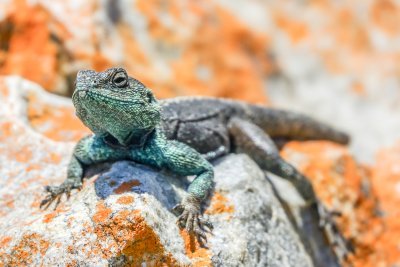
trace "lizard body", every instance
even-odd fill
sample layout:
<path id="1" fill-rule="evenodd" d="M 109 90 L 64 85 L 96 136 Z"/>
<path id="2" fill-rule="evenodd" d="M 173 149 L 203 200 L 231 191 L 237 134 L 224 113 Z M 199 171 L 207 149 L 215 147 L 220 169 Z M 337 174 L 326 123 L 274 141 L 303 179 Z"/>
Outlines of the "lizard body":
<path id="1" fill-rule="evenodd" d="M 95 134 L 81 139 L 76 146 L 68 168 L 67 179 L 59 186 L 46 186 L 47 196 L 40 205 L 50 205 L 56 198 L 58 203 L 62 194 L 69 194 L 71 190 L 82 187 L 82 178 L 84 170 L 87 166 L 100 162 L 128 159 L 158 168 L 165 168 L 183 176 L 196 175 L 188 190 L 188 196 L 175 208 L 180 214 L 178 221 L 187 231 L 195 233 L 200 242 L 206 240 L 204 227 L 212 228 L 210 223 L 202 218 L 200 207 L 201 203 L 211 191 L 213 186 L 213 167 L 209 161 L 230 152 L 243 152 L 248 154 L 262 169 L 273 173 L 292 182 L 306 201 L 318 209 L 319 203 L 310 181 L 279 156 L 279 150 L 276 144 L 278 140 L 310 140 L 323 139 L 345 144 L 350 140 L 347 135 L 309 117 L 291 112 L 247 104 L 238 101 L 201 97 L 186 97 L 157 101 L 152 92 L 136 79 L 129 77 L 123 68 L 112 68 L 103 72 L 81 71 L 77 75 L 75 91 L 72 98 L 78 118 Z"/>
<path id="2" fill-rule="evenodd" d="M 206 97 L 176 97 L 178 98 L 164 100 L 160 101 L 162 108 L 162 128 L 168 138 L 180 141 L 189 144 L 200 152 L 205 154 L 217 150 L 222 146 L 226 147 L 226 151 L 230 151 L 232 141 L 229 137 L 229 124 L 232 118 L 238 118 L 252 123 L 260 128 L 274 140 L 327 140 L 343 144 L 349 143 L 349 137 L 345 134 L 330 127 L 307 116 L 289 111 L 272 108 L 268 108 L 264 106 L 247 104 L 239 101 Z"/>

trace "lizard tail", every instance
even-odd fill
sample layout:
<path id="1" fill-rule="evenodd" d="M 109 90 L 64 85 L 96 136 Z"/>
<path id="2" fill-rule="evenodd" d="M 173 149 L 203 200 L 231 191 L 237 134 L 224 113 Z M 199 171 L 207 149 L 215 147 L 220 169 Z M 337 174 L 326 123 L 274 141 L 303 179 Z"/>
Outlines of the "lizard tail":
<path id="1" fill-rule="evenodd" d="M 266 132 L 273 138 L 282 138 L 292 140 L 326 140 L 335 142 L 341 144 L 348 144 L 351 138 L 345 133 L 335 129 L 328 125 L 318 121 L 308 116 L 288 111 L 267 108 L 261 106 L 251 105 L 246 109 L 248 117 L 252 121 Z"/>

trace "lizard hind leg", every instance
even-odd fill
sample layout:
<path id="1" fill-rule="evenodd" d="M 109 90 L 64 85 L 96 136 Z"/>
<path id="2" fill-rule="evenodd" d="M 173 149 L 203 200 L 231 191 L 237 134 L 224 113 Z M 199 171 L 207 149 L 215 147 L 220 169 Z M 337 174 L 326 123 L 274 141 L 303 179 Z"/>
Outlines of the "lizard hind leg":
<path id="1" fill-rule="evenodd" d="M 233 142 L 233 146 L 236 152 L 245 153 L 248 155 L 263 169 L 281 177 L 289 181 L 294 185 L 306 202 L 311 202 L 315 201 L 316 197 L 310 181 L 295 168 L 280 157 L 279 151 L 274 142 L 261 128 L 250 122 L 237 118 L 233 118 L 228 125 L 229 131 Z"/>
<path id="2" fill-rule="evenodd" d="M 311 249 L 311 253 L 316 263 L 335 262 L 335 259 L 341 259 L 348 254 L 351 250 L 346 239 L 340 233 L 331 215 L 331 214 L 318 199 L 310 181 L 293 166 L 280 157 L 279 151 L 274 142 L 263 130 L 256 125 L 252 123 L 239 118 L 232 118 L 228 125 L 229 131 L 235 152 L 245 153 L 251 157 L 262 169 L 279 176 L 287 180 L 292 183 L 308 205 L 301 210 L 305 217 L 314 218 L 315 226 L 311 226 L 311 222 L 299 227 L 305 232 L 305 241 Z M 332 248 L 333 254 L 330 252 L 322 252 L 320 244 L 326 244 Z M 316 240 L 311 242 L 310 234 Z M 319 263 L 315 266 L 321 266 Z"/>

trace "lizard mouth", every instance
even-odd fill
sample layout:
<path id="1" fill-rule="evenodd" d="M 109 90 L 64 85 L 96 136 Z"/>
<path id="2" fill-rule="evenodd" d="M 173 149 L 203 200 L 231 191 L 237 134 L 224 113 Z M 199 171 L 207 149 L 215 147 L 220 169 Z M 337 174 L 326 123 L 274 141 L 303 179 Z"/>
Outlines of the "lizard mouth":
<path id="1" fill-rule="evenodd" d="M 131 100 L 118 98 L 110 96 L 106 96 L 102 94 L 91 91 L 85 91 L 87 92 L 83 95 L 86 96 L 86 95 L 95 100 L 102 101 L 109 101 L 120 104 L 138 105 L 145 106 L 146 104 L 146 102 L 142 100 Z"/>

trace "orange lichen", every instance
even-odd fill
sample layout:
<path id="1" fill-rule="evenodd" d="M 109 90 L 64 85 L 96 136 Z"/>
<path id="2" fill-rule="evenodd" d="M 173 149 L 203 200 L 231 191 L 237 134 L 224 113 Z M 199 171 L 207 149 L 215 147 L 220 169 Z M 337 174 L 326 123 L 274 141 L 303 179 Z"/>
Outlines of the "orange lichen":
<path id="1" fill-rule="evenodd" d="M 280 12 L 276 12 L 275 15 L 275 22 L 280 29 L 281 29 L 288 35 L 292 42 L 296 44 L 306 38 L 309 33 L 308 26 L 307 24 L 296 18 L 290 17 L 285 15 Z"/>
<path id="2" fill-rule="evenodd" d="M 16 161 L 23 163 L 28 163 L 29 161 L 32 157 L 32 151 L 27 147 L 23 147 L 16 153 L 15 153 L 14 157 Z"/>
<path id="3" fill-rule="evenodd" d="M 197 267 L 201 267 L 212 266 L 211 258 L 211 254 L 209 250 L 205 248 L 200 246 L 194 235 L 189 235 L 185 230 L 181 230 L 180 233 L 184 241 L 186 254 L 192 261 L 193 266 Z"/>
<path id="4" fill-rule="evenodd" d="M 26 169 L 26 172 L 28 172 L 36 170 L 40 170 L 42 167 L 41 165 L 37 164 L 30 164 L 26 167 L 25 171 Z"/>
<path id="5" fill-rule="evenodd" d="M 267 99 L 264 92 L 263 79 L 264 75 L 271 72 L 272 65 L 265 52 L 269 40 L 265 35 L 252 30 L 225 9 L 214 3 L 207 7 L 199 2 L 188 2 L 183 5 L 170 1 L 167 5 L 157 5 L 158 0 L 136 1 L 137 8 L 146 16 L 149 26 L 149 31 L 155 41 L 174 51 L 181 51 L 179 57 L 174 57 L 168 62 L 173 70 L 171 79 L 155 85 L 153 78 L 150 87 L 155 88 L 161 87 L 174 95 L 209 95 L 241 99 L 255 103 L 266 103 Z M 173 22 L 190 28 L 191 35 L 184 35 L 163 23 L 158 15 L 161 11 L 170 15 Z M 188 12 L 196 23 L 185 23 L 185 18 Z"/>
<path id="6" fill-rule="evenodd" d="M 71 262 L 66 263 L 66 267 L 72 267 L 79 266 L 79 265 L 76 260 L 72 260 Z"/>
<path id="7" fill-rule="evenodd" d="M 93 221 L 97 223 L 101 223 L 107 221 L 107 220 L 111 214 L 112 210 L 105 205 L 103 200 L 96 204 L 96 212 L 93 216 Z"/>
<path id="8" fill-rule="evenodd" d="M 0 241 L 0 247 L 4 247 L 13 240 L 12 239 L 10 236 L 5 236 L 7 237 L 3 237 Z"/>
<path id="9" fill-rule="evenodd" d="M 173 53 L 161 53 L 167 67 L 171 70 L 170 74 L 156 75 L 158 67 L 153 61 L 150 53 L 136 37 L 136 31 L 127 23 L 120 21 L 115 28 L 123 50 L 123 58 L 116 62 L 115 58 L 108 58 L 101 47 L 115 47 L 114 38 L 104 40 L 93 30 L 88 47 L 93 49 L 81 49 L 77 45 L 71 52 L 64 44 L 71 38 L 80 39 L 72 35 L 57 21 L 49 10 L 39 5 L 29 5 L 20 0 L 12 4 L 5 19 L 0 26 L 4 33 L 0 38 L 0 73 L 8 74 L 13 73 L 37 82 L 47 90 L 64 94 L 71 94 L 72 80 L 75 74 L 71 62 L 97 70 L 101 70 L 116 65 L 124 66 L 134 76 L 153 89 L 158 97 L 171 97 L 176 95 L 199 94 L 243 99 L 251 102 L 266 103 L 263 80 L 274 68 L 266 52 L 268 39 L 265 35 L 255 31 L 232 15 L 225 9 L 214 3 L 209 3 L 211 8 L 196 2 L 189 2 L 183 5 L 173 2 L 166 4 L 158 0 L 136 1 L 135 5 L 146 18 L 150 35 L 154 42 L 157 53 L 167 50 Z M 165 24 L 159 16 L 165 11 L 175 24 L 187 27 L 181 31 Z M 95 9 L 93 4 L 85 15 L 91 16 Z M 188 21 L 187 17 L 192 17 L 196 23 Z M 182 50 L 182 56 L 177 56 Z"/>
<path id="10" fill-rule="evenodd" d="M 234 211 L 234 206 L 231 204 L 230 204 L 228 199 L 222 194 L 218 192 L 215 192 L 212 197 L 210 206 L 206 211 L 207 214 L 214 214 L 229 213 L 233 213 Z"/>
<path id="11" fill-rule="evenodd" d="M 358 82 L 354 82 L 356 83 L 353 83 L 352 87 L 352 91 L 361 96 L 365 95 L 366 93 L 365 89 L 362 83 Z"/>
<path id="12" fill-rule="evenodd" d="M 6 85 L 4 79 L 0 79 L 0 96 L 1 96 L 5 98 L 7 98 L 8 97 L 10 93 L 9 94 L 9 89 Z"/>
<path id="13" fill-rule="evenodd" d="M 133 189 L 131 188 L 134 187 L 141 185 L 140 181 L 136 180 L 132 180 L 130 181 L 124 182 L 114 190 L 114 193 L 119 194 L 126 193 L 124 192 L 129 192 Z"/>
<path id="14" fill-rule="evenodd" d="M 59 164 L 61 162 L 62 158 L 59 154 L 51 152 L 50 152 L 47 158 L 43 160 L 47 163 Z"/>
<path id="15" fill-rule="evenodd" d="M 5 150 L 0 152 L 4 155 L 9 159 L 16 162 L 24 164 L 27 168 L 31 164 L 31 160 L 34 153 L 32 146 L 7 146 Z M 4 143 L 8 143 L 15 142 L 15 136 L 21 135 L 21 128 L 9 121 L 4 122 L 0 123 L 0 141 Z"/>
<path id="16" fill-rule="evenodd" d="M 5 140 L 9 137 L 12 136 L 13 130 L 13 123 L 10 121 L 5 121 L 0 123 L 0 141 L 4 141 Z"/>
<path id="17" fill-rule="evenodd" d="M 368 82 L 367 76 L 372 72 L 382 78 L 398 76 L 399 72 L 398 58 L 400 53 L 398 48 L 389 48 L 389 43 L 396 38 L 400 28 L 400 7 L 398 3 L 392 0 L 352 1 L 338 4 L 332 1 L 320 0 L 313 0 L 304 5 L 292 5 L 285 2 L 281 4 L 276 1 L 270 8 L 271 12 L 277 27 L 274 31 L 287 33 L 291 42 L 289 50 L 297 51 L 297 42 L 301 40 L 301 48 L 316 57 L 322 59 L 326 70 L 331 74 L 341 74 L 357 79 L 364 87 Z M 377 36 L 381 36 L 381 46 L 376 45 Z M 359 12 L 360 8 L 367 12 Z M 302 16 L 296 16 L 299 12 Z M 384 66 L 382 69 L 376 66 Z"/>
<path id="18" fill-rule="evenodd" d="M 59 213 L 55 212 L 51 212 L 51 213 L 46 214 L 43 219 L 43 221 L 42 219 L 43 223 L 48 223 L 52 221 L 56 216 Z"/>
<path id="19" fill-rule="evenodd" d="M 347 48 L 348 48 L 357 55 L 358 52 L 370 51 L 371 47 L 371 43 L 367 32 L 365 27 L 357 19 L 356 15 L 350 10 L 344 8 L 342 9 L 338 9 L 335 13 L 337 20 L 333 21 L 330 28 L 337 42 L 343 44 Z"/>
<path id="20" fill-rule="evenodd" d="M 52 17 L 50 13 L 40 5 L 29 5 L 23 0 L 14 1 L 8 15 L 0 24 L 0 28 L 3 34 L 0 40 L 0 47 L 2 51 L 0 59 L 0 74 L 19 74 L 26 78 L 37 82 L 52 92 L 57 87 L 60 59 L 59 55 L 60 51 L 59 43 L 54 39 L 55 35 L 59 41 L 70 37 L 65 28 Z"/>
<path id="21" fill-rule="evenodd" d="M 367 30 L 362 23 L 352 11 L 345 8 L 338 8 L 331 11 L 330 15 L 334 18 L 324 23 L 328 24 L 324 27 L 325 31 L 330 33 L 330 38 L 334 44 L 334 46 L 339 48 L 333 49 L 323 49 L 320 53 L 321 57 L 325 62 L 325 64 L 329 71 L 333 73 L 362 73 L 372 58 L 372 45 Z M 338 51 L 339 49 L 342 56 L 338 56 Z M 347 59 L 351 57 L 351 61 Z"/>
<path id="22" fill-rule="evenodd" d="M 7 254 L 3 253 L 0 253 L 0 259 L 8 265 L 6 266 L 22 266 L 31 265 L 35 263 L 34 265 L 41 265 L 34 261 L 35 258 L 36 260 L 39 253 L 41 257 L 46 254 L 46 251 L 51 244 L 40 235 L 36 233 L 31 233 L 29 234 L 24 234 L 20 241 L 16 245 L 11 248 L 11 253 Z"/>
<path id="23" fill-rule="evenodd" d="M 122 196 L 118 198 L 117 202 L 118 204 L 127 205 L 133 203 L 134 199 L 134 197 L 129 195 L 127 196 Z"/>
<path id="24" fill-rule="evenodd" d="M 107 216 L 101 216 L 101 219 L 93 217 L 93 220 L 96 224 L 93 230 L 101 242 L 109 244 L 111 243 L 111 247 L 103 248 L 101 252 L 107 257 L 118 257 L 124 255 L 128 265 L 131 266 L 139 266 L 144 263 L 146 263 L 152 266 L 176 266 L 177 263 L 170 253 L 166 252 L 157 235 L 149 225 L 145 221 L 138 211 L 133 211 L 123 210 L 109 217 L 109 214 L 107 210 Z M 104 204 L 98 205 L 96 214 L 100 214 L 104 213 Z"/>
<path id="25" fill-rule="evenodd" d="M 267 44 L 265 36 L 255 33 L 251 31 L 235 17 L 222 8 L 215 8 L 215 13 L 206 13 L 204 17 L 204 21 L 198 29 L 180 58 L 172 65 L 177 83 L 180 83 L 187 93 L 194 95 L 213 95 L 232 98 L 241 99 L 254 103 L 266 103 L 266 97 L 264 91 L 262 80 L 262 75 L 268 72 L 270 66 L 265 56 L 259 55 L 265 53 L 265 48 Z M 218 24 L 212 19 L 218 17 Z M 245 90 L 245 88 L 253 88 L 250 90 Z"/>
<path id="26" fill-rule="evenodd" d="M 400 213 L 399 209 L 400 197 L 400 143 L 398 143 L 390 148 L 382 149 L 377 155 L 376 165 L 374 167 L 372 171 L 372 183 L 378 197 L 384 225 L 382 228 L 382 234 L 379 239 L 375 240 L 374 254 L 382 256 L 381 257 L 380 261 L 377 261 L 375 266 L 381 265 L 382 266 L 394 266 L 400 264 Z"/>
<path id="27" fill-rule="evenodd" d="M 34 129 L 40 132 L 49 138 L 58 141 L 76 141 L 90 133 L 90 132 L 75 115 L 72 107 L 65 107 L 50 103 L 46 103 L 39 99 L 34 93 L 28 95 L 28 118 L 30 123 Z"/>
<path id="28" fill-rule="evenodd" d="M 293 163 L 303 173 L 311 180 L 317 194 L 328 207 L 341 212 L 342 216 L 337 220 L 342 233 L 351 240 L 355 248 L 356 253 L 350 256 L 349 261 L 355 266 L 378 266 L 383 256 L 381 252 L 377 251 L 377 242 L 381 237 L 384 224 L 382 220 L 376 213 L 378 206 L 377 196 L 375 192 L 375 187 L 367 189 L 371 184 L 371 175 L 370 170 L 362 166 L 358 165 L 350 155 L 346 148 L 329 142 L 290 142 L 284 149 L 282 153 L 283 157 Z M 300 157 L 301 161 L 296 162 Z"/>
<path id="29" fill-rule="evenodd" d="M 388 0 L 377 0 L 373 2 L 370 11 L 370 15 L 373 22 L 381 29 L 388 34 L 393 36 L 397 36 L 400 29 L 400 9 L 394 1 Z"/>
<path id="30" fill-rule="evenodd" d="M 139 45 L 134 38 L 132 30 L 130 29 L 128 25 L 124 24 L 119 24 L 118 27 L 118 31 L 123 39 L 124 41 L 124 51 L 125 51 L 124 55 L 130 59 L 130 60 L 126 62 L 126 67 L 133 70 L 137 68 L 137 66 L 144 67 L 148 66 L 149 62 L 149 61 Z M 141 75 L 140 73 L 136 73 L 136 75 Z M 137 78 L 140 79 L 140 76 Z"/>
<path id="31" fill-rule="evenodd" d="M 14 198 L 15 196 L 12 194 L 11 194 L 5 193 L 7 194 L 3 194 L 2 199 L 1 198 L 0 203 L 3 202 L 5 207 L 7 207 L 11 209 L 15 207 L 14 202 L 15 201 Z"/>

